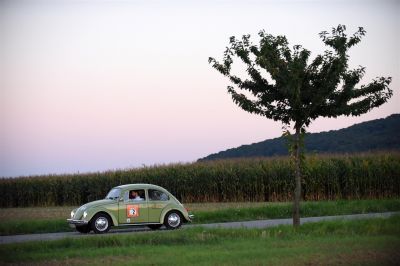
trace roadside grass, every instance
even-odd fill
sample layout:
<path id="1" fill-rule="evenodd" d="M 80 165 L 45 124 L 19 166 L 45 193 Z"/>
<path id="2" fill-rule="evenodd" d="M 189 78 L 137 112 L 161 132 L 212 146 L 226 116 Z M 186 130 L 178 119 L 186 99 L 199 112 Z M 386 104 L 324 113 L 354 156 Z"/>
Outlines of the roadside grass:
<path id="1" fill-rule="evenodd" d="M 268 219 L 290 218 L 292 214 L 292 202 L 273 203 L 261 202 L 256 203 L 247 202 L 243 203 L 216 203 L 184 204 L 195 216 L 194 224 L 207 223 L 238 221 Z M 20 208 L 0 209 L 0 235 L 4 235 L 55 232 L 72 231 L 73 229 L 68 226 L 65 219 L 68 217 L 70 212 L 74 207 L 51 207 L 47 209 L 42 207 L 40 208 Z M 400 199 L 387 199 L 383 200 L 349 200 L 327 201 L 312 201 L 302 202 L 301 207 L 301 213 L 302 217 L 322 216 L 379 212 L 400 211 Z"/>
<path id="2" fill-rule="evenodd" d="M 0 221 L 8 221 L 29 220 L 55 220 L 66 217 L 69 217 L 71 211 L 77 207 L 71 206 L 53 206 L 49 207 L 35 207 L 13 208 L 0 208 Z"/>
<path id="3" fill-rule="evenodd" d="M 148 264 L 171 264 L 184 265 L 195 263 L 201 265 L 305 265 L 328 265 L 347 264 L 396 265 L 400 260 L 400 216 L 394 216 L 386 219 L 378 218 L 365 220 L 341 221 L 329 221 L 314 223 L 308 223 L 295 230 L 292 226 L 281 226 L 265 229 L 211 229 L 199 227 L 190 228 L 183 230 L 134 233 L 120 235 L 88 236 L 51 241 L 39 241 L 14 244 L 0 245 L 0 264 L 11 263 L 44 263 L 48 265 L 87 265 L 110 264 L 117 265 Z"/>
<path id="4" fill-rule="evenodd" d="M 263 207 L 265 207 L 273 205 L 277 205 L 288 204 L 285 202 L 211 202 L 207 203 L 187 203 L 183 205 L 191 211 L 197 212 L 202 211 L 214 211 L 226 209 L 248 208 Z"/>
<path id="5" fill-rule="evenodd" d="M 326 216 L 336 215 L 357 214 L 377 212 L 400 211 L 400 199 L 386 199 L 384 200 L 349 200 L 327 201 L 312 201 L 302 202 L 300 208 L 301 217 Z M 288 218 L 292 217 L 292 202 L 286 202 L 284 203 L 267 203 L 263 206 L 248 208 L 235 208 L 219 209 L 212 211 L 202 211 L 195 212 L 195 223 L 204 223 L 223 222 L 252 220 L 267 219 Z"/>
<path id="6" fill-rule="evenodd" d="M 67 223 L 65 219 L 61 219 L 39 220 L 32 219 L 30 220 L 19 220 L 0 222 L 0 236 L 3 235 L 29 234 L 38 233 L 44 233 L 65 232 L 74 231 L 75 229 L 70 227 Z"/>

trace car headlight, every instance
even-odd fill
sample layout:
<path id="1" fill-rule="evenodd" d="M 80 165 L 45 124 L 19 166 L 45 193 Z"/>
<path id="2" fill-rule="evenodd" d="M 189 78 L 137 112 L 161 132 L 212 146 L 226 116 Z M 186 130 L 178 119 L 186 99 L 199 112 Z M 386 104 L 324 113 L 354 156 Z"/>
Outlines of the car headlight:
<path id="1" fill-rule="evenodd" d="M 86 218 L 87 214 L 86 210 L 85 212 L 84 210 L 83 217 L 84 218 Z"/>
<path id="2" fill-rule="evenodd" d="M 71 218 L 73 218 L 75 213 L 73 212 L 75 211 L 71 211 L 70 216 L 71 214 Z"/>

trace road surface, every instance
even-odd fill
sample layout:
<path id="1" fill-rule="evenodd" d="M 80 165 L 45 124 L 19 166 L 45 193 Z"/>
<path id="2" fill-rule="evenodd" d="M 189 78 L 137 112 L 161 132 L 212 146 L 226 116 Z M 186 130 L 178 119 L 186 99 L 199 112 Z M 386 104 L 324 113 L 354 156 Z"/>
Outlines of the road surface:
<path id="1" fill-rule="evenodd" d="M 55 240 L 70 237 L 70 238 L 81 237 L 93 237 L 100 236 L 93 233 L 87 234 L 83 234 L 76 232 L 61 232 L 57 233 L 29 234 L 20 235 L 0 236 L 0 244 L 18 243 L 22 242 L 33 241 Z M 222 223 L 200 224 L 192 224 L 184 225 L 183 228 L 188 228 L 198 226 L 209 228 L 266 228 L 281 225 L 292 224 L 292 218 L 288 219 L 280 219 L 260 220 L 252 221 L 230 222 Z M 342 219 L 349 220 L 360 219 L 375 218 L 379 217 L 386 218 L 396 214 L 400 214 L 400 212 L 386 212 L 384 213 L 377 213 L 361 214 L 345 215 L 333 216 L 313 217 L 301 218 L 301 224 L 312 222 L 335 220 Z M 138 232 L 142 232 L 153 231 L 145 227 L 140 227 L 136 226 L 122 229 L 111 229 L 107 235 L 116 234 L 124 234 Z"/>

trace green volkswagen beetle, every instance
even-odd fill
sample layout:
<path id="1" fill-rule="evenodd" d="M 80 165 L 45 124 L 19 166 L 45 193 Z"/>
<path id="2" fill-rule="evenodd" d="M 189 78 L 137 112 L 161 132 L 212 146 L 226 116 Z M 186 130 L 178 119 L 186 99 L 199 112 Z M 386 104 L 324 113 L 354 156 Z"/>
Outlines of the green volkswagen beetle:
<path id="1" fill-rule="evenodd" d="M 71 211 L 71 218 L 66 220 L 71 226 L 75 226 L 76 230 L 82 233 L 87 233 L 92 230 L 96 233 L 105 233 L 113 226 L 145 225 L 152 229 L 159 229 L 163 224 L 169 229 L 176 229 L 186 222 L 190 222 L 193 218 L 179 201 L 170 193 L 165 189 L 159 186 L 148 184 L 129 184 L 115 187 L 110 190 L 105 199 L 91 202 Z"/>

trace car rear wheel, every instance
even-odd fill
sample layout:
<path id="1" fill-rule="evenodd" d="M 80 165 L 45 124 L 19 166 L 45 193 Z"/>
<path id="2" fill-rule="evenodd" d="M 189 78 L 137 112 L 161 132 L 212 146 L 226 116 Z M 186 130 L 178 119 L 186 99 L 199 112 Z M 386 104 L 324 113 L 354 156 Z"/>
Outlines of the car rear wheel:
<path id="1" fill-rule="evenodd" d="M 91 221 L 91 226 L 94 232 L 98 234 L 100 234 L 108 232 L 111 226 L 111 222 L 109 217 L 107 214 L 101 213 L 99 213 L 95 215 Z"/>
<path id="2" fill-rule="evenodd" d="M 161 228 L 162 224 L 152 224 L 147 226 L 149 227 L 149 228 L 153 230 L 157 230 L 157 229 Z"/>
<path id="3" fill-rule="evenodd" d="M 81 233 L 85 233 L 85 234 L 90 232 L 91 230 L 91 229 L 90 225 L 77 225 L 76 228 L 77 231 Z"/>
<path id="4" fill-rule="evenodd" d="M 175 229 L 179 228 L 182 224 L 182 218 L 181 214 L 177 211 L 172 211 L 166 214 L 164 221 L 164 225 L 169 229 Z"/>

